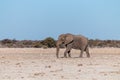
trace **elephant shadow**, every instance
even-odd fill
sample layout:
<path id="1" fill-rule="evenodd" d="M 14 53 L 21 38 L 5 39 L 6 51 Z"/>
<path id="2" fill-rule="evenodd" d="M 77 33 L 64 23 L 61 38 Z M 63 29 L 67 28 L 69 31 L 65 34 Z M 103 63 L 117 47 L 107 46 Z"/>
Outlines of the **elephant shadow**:
<path id="1" fill-rule="evenodd" d="M 69 58 L 77 58 L 75 59 L 81 58 L 79 59 L 85 58 L 89 58 L 87 57 L 66 57 Z M 63 56 L 61 57 L 58 58 L 67 58 Z"/>

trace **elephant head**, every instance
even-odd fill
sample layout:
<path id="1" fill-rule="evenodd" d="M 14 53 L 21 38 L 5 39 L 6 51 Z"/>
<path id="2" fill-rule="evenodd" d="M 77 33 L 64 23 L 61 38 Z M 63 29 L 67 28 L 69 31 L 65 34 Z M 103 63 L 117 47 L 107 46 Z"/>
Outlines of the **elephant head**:
<path id="1" fill-rule="evenodd" d="M 56 45 L 57 46 L 56 51 L 56 55 L 58 59 L 59 49 L 60 45 L 63 44 L 66 46 L 68 46 L 66 45 L 72 42 L 74 37 L 72 36 L 74 35 L 68 33 L 66 34 L 61 34 L 58 38 Z"/>

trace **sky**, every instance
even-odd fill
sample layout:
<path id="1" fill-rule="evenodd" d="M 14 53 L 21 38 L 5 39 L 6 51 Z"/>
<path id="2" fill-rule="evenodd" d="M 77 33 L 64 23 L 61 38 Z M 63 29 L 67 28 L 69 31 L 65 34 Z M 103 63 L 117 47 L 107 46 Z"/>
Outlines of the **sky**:
<path id="1" fill-rule="evenodd" d="M 0 40 L 5 39 L 30 40 L 42 40 L 48 37 L 53 37 L 51 38 L 57 39 L 59 35 L 65 33 L 80 34 L 85 36 L 89 38 L 90 39 L 95 39 L 108 40 L 106 39 L 113 40 L 120 40 L 120 0 L 0 0 Z"/>

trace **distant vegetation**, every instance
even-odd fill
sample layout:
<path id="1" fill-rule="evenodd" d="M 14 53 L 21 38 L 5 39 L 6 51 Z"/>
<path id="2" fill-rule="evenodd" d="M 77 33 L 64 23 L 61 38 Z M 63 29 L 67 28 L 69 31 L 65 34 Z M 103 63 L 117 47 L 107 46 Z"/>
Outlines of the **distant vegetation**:
<path id="1" fill-rule="evenodd" d="M 105 47 L 113 47 L 120 48 L 120 40 L 101 40 L 97 39 L 95 40 L 91 39 L 90 41 L 89 39 L 89 46 L 92 47 L 100 47 L 98 48 Z"/>
<path id="2" fill-rule="evenodd" d="M 0 41 L 0 47 L 2 48 L 6 47 L 11 48 L 54 48 L 56 46 L 56 42 L 53 38 L 49 37 L 43 40 L 18 40 L 12 39 L 14 40 L 9 39 L 5 39 Z"/>
<path id="3" fill-rule="evenodd" d="M 0 47 L 3 48 L 7 48 L 5 47 L 12 48 L 55 48 L 56 47 L 55 43 L 56 45 L 56 40 L 51 37 L 49 37 L 43 40 L 18 40 L 12 39 L 14 40 L 8 39 L 0 40 Z M 89 45 L 91 48 L 96 47 L 100 48 L 103 47 L 115 47 L 120 48 L 120 40 L 103 40 L 95 39 L 97 40 L 90 39 L 89 41 Z"/>

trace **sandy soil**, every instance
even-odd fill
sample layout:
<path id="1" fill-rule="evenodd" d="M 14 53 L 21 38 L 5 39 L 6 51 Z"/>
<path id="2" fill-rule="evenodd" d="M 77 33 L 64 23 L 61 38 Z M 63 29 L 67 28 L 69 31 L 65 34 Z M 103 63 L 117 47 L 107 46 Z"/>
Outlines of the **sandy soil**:
<path id="1" fill-rule="evenodd" d="M 56 50 L 52 48 L 53 49 L 28 48 L 0 48 L 0 80 L 120 80 L 120 49 L 118 48 L 94 48 L 90 49 L 91 56 L 90 58 L 86 58 L 86 56 L 84 53 L 84 58 L 78 58 L 80 50 L 72 50 L 71 55 L 72 53 L 72 58 L 62 58 L 57 59 L 55 53 Z M 64 49 L 61 49 L 60 54 L 61 58 L 63 56 Z"/>

